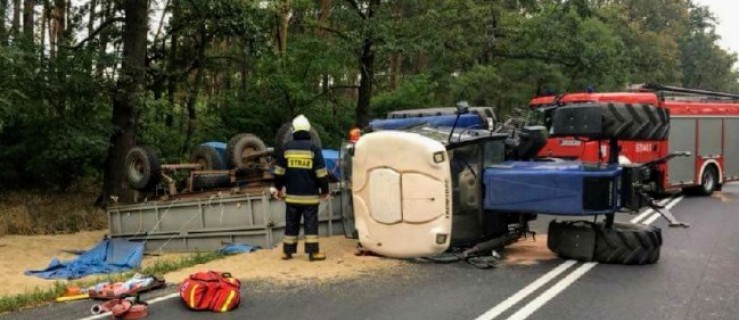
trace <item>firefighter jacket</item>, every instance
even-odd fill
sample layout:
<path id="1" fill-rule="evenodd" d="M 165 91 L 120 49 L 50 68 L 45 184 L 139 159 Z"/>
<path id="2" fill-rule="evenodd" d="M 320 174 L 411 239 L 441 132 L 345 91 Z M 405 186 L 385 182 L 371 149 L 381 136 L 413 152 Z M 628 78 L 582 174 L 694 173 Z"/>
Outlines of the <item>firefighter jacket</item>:
<path id="1" fill-rule="evenodd" d="M 320 201 L 319 195 L 328 193 L 328 173 L 325 167 L 325 162 L 320 149 L 315 146 L 306 132 L 299 132 L 293 135 L 295 139 L 286 143 L 281 154 L 276 154 L 276 163 L 274 168 L 275 180 L 275 187 L 279 190 L 286 186 L 286 196 L 285 200 L 287 204 L 308 205 L 317 205 Z M 306 136 L 301 135 L 305 133 Z"/>

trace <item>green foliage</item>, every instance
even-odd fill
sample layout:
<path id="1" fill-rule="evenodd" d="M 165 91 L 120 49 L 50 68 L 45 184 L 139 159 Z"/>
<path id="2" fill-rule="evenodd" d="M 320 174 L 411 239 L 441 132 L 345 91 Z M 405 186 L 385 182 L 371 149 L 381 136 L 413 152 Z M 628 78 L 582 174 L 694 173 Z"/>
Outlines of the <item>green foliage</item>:
<path id="1" fill-rule="evenodd" d="M 422 76 L 410 77 L 403 81 L 397 89 L 393 91 L 380 93 L 373 98 L 373 112 L 376 117 L 381 118 L 390 111 L 421 108 L 435 107 L 439 104 L 435 94 L 437 90 L 437 85 L 430 80 L 428 76 Z"/>
<path id="2" fill-rule="evenodd" d="M 394 1 L 358 0 L 356 9 L 350 1 L 277 0 L 273 1 L 207 0 L 203 1 L 171 1 L 164 15 L 152 14 L 147 60 L 146 96 L 140 100 L 134 117 L 137 143 L 154 147 L 168 163 L 188 159 L 191 146 L 207 141 L 226 141 L 236 133 L 253 132 L 270 144 L 277 129 L 298 114 L 306 114 L 319 131 L 326 146 L 337 147 L 355 121 L 361 71 L 373 74 L 371 111 L 377 118 L 392 110 L 451 105 L 458 100 L 495 107 L 502 117 L 512 108 L 524 105 L 534 96 L 550 92 L 582 91 L 591 86 L 599 91 L 622 90 L 631 83 L 656 82 L 714 90 L 739 91 L 737 56 L 719 48 L 712 12 L 687 0 L 558 1 L 554 0 L 426 0 Z M 99 176 L 110 136 L 117 132 L 111 123 L 113 87 L 119 75 L 123 24 L 115 22 L 82 44 L 76 34 L 88 34 L 89 10 L 74 2 L 64 44 L 51 50 L 48 39 L 27 39 L 10 34 L 0 45 L 0 187 L 30 186 L 63 189 L 76 178 Z M 96 27 L 105 18 L 121 16 L 120 6 L 111 0 L 98 0 Z M 373 58 L 371 67 L 361 60 L 363 52 Z M 367 17 L 369 4 L 373 4 L 373 17 Z"/>

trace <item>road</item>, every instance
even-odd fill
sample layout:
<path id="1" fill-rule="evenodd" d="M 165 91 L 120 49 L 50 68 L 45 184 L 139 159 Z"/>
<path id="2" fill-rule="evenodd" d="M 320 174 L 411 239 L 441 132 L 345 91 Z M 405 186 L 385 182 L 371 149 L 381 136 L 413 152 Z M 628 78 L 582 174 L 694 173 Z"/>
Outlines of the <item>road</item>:
<path id="1" fill-rule="evenodd" d="M 665 220 L 653 218 L 649 215 L 638 217 L 639 222 L 646 222 L 662 227 L 664 242 L 659 263 L 647 266 L 622 266 L 555 260 L 532 266 L 504 266 L 490 270 L 481 270 L 464 263 L 448 264 L 417 263 L 412 274 L 396 271 L 331 285 L 318 284 L 295 287 L 276 287 L 264 282 L 245 282 L 240 309 L 218 316 L 219 319 L 494 319 L 739 319 L 739 279 L 734 273 L 739 266 L 739 204 L 739 185 L 728 185 L 720 195 L 712 197 L 689 197 L 676 199 L 671 202 L 675 216 L 692 224 L 688 229 L 667 228 Z M 88 301 L 36 308 L 0 317 L 0 319 L 36 320 L 49 319 L 83 319 L 90 314 Z M 189 312 L 175 295 L 163 291 L 151 306 L 149 319 L 174 319 L 181 320 L 214 318 L 214 314 Z M 540 219 L 536 228 L 546 225 L 547 219 Z M 638 219 L 633 216 L 623 216 L 624 221 Z"/>

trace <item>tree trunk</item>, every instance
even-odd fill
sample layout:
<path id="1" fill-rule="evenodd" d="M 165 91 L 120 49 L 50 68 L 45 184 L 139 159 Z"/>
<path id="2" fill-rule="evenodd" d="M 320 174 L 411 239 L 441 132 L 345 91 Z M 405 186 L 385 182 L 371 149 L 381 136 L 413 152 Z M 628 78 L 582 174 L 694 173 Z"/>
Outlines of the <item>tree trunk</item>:
<path id="1" fill-rule="evenodd" d="M 7 42 L 8 38 L 7 36 L 7 32 L 5 24 L 5 19 L 7 12 L 8 5 L 8 1 L 6 0 L 0 0 L 0 16 L 2 19 L 0 25 L 0 46 L 4 46 Z"/>
<path id="2" fill-rule="evenodd" d="M 198 54 L 196 62 L 197 68 L 194 81 L 190 89 L 190 92 L 186 107 L 188 112 L 188 119 L 185 139 L 182 146 L 181 153 L 184 154 L 189 151 L 191 141 L 195 131 L 197 123 L 197 112 L 196 107 L 203 81 L 205 65 L 205 54 L 209 40 L 205 23 L 203 22 L 200 29 L 200 43 L 198 49 Z"/>
<path id="3" fill-rule="evenodd" d="M 33 42 L 33 32 L 34 28 L 33 24 L 34 18 L 34 6 L 35 0 L 24 0 L 23 17 L 23 36 Z"/>
<path id="4" fill-rule="evenodd" d="M 21 1 L 19 0 L 14 0 L 13 3 L 13 15 L 11 28 L 11 32 L 10 32 L 14 37 L 15 38 L 20 29 L 20 21 Z"/>
<path id="5" fill-rule="evenodd" d="M 114 131 L 110 138 L 110 144 L 104 166 L 104 180 L 103 191 L 98 200 L 98 205 L 105 206 L 109 204 L 112 196 L 116 196 L 125 202 L 130 201 L 130 194 L 127 189 L 123 165 L 124 158 L 128 152 L 134 145 L 136 126 L 134 122 L 136 112 L 143 96 L 143 88 L 146 73 L 145 65 L 147 46 L 148 16 L 148 0 L 127 0 L 122 2 L 125 18 L 123 33 L 123 57 L 120 75 L 116 84 L 116 89 L 113 95 L 113 113 L 112 122 Z"/>
<path id="6" fill-rule="evenodd" d="M 102 57 L 106 56 L 109 39 L 109 33 L 104 31 L 100 33 L 99 40 L 98 57 L 95 69 L 97 77 L 102 77 L 105 66 L 102 61 Z M 111 1 L 104 1 L 103 6 L 101 13 L 102 17 L 99 21 L 106 21 L 113 16 L 112 10 L 112 6 Z"/>
<path id="7" fill-rule="evenodd" d="M 398 51 L 394 51 L 391 55 L 389 63 L 390 89 L 395 90 L 399 87 L 402 70 L 402 53 Z M 395 3 L 394 10 L 394 19 L 396 24 L 396 28 L 399 30 L 403 28 L 402 23 L 405 13 L 403 3 L 404 2 L 400 1 Z"/>
<path id="8" fill-rule="evenodd" d="M 57 33 L 56 29 L 58 26 L 56 22 L 56 8 L 47 1 L 45 1 L 46 12 L 48 20 L 49 25 L 48 29 L 49 47 L 49 57 L 52 58 L 56 56 L 57 42 Z"/>
<path id="9" fill-rule="evenodd" d="M 370 0 L 365 17 L 365 23 L 368 27 L 368 30 L 364 37 L 363 43 L 359 59 L 359 67 L 361 76 L 358 93 L 357 105 L 355 111 L 356 118 L 355 123 L 358 127 L 362 128 L 367 126 L 371 118 L 371 112 L 370 105 L 373 92 L 373 87 L 375 71 L 374 69 L 375 57 L 375 44 L 374 31 L 371 26 L 375 11 L 380 4 L 380 0 Z"/>
<path id="10" fill-rule="evenodd" d="M 89 6 L 89 11 L 90 9 L 87 27 L 88 31 L 88 35 L 93 33 L 94 29 L 94 24 L 96 19 L 97 1 L 98 0 L 91 0 Z"/>
<path id="11" fill-rule="evenodd" d="M 321 0 L 321 5 L 318 20 L 319 25 L 323 27 L 328 27 L 328 22 L 329 14 L 331 6 L 331 0 Z M 322 94 L 328 94 L 330 85 L 330 78 L 329 74 L 323 74 L 321 77 L 320 87 Z M 322 41 L 326 42 L 330 41 L 330 37 L 329 37 L 327 32 L 319 28 L 316 32 L 318 36 Z"/>
<path id="12" fill-rule="evenodd" d="M 165 123 L 167 127 L 171 128 L 174 124 L 175 96 L 177 87 L 177 78 L 175 74 L 177 69 L 177 55 L 178 43 L 179 39 L 177 30 L 171 31 L 170 48 L 168 55 L 167 70 L 167 97 L 170 108 L 165 117 Z M 172 0 L 172 16 L 170 24 L 174 24 L 179 23 L 180 18 L 179 1 L 177 0 Z"/>
<path id="13" fill-rule="evenodd" d="M 287 42 L 289 23 L 291 12 L 291 0 L 282 0 L 279 10 L 280 18 L 280 23 L 278 33 L 279 46 L 278 50 L 281 56 L 284 56 L 286 52 Z"/>

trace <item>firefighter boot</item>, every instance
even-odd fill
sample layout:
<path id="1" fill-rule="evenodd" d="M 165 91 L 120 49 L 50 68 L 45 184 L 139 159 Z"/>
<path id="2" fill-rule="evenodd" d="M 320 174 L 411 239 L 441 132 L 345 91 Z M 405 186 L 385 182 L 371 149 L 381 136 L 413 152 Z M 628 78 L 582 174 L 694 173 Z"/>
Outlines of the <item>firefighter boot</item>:
<path id="1" fill-rule="evenodd" d="M 310 253 L 309 256 L 309 261 L 321 261 L 326 260 L 326 256 L 324 253 L 318 252 L 314 252 L 316 253 Z"/>
<path id="2" fill-rule="evenodd" d="M 288 260 L 292 259 L 292 254 L 290 253 L 282 253 L 281 259 L 284 260 Z"/>

